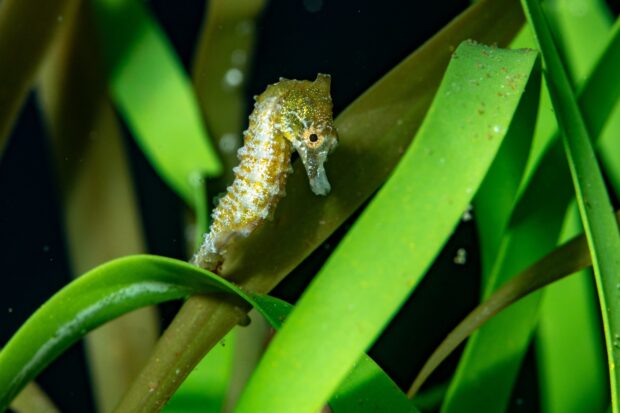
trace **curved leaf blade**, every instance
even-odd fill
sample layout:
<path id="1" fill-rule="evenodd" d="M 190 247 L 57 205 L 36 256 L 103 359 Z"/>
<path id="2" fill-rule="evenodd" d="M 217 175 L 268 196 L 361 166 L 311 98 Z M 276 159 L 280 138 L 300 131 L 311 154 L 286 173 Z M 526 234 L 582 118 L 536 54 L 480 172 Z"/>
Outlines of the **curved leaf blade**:
<path id="1" fill-rule="evenodd" d="M 256 307 L 275 328 L 279 328 L 291 309 L 291 305 L 271 297 L 246 292 L 218 276 L 181 261 L 163 257 L 146 255 L 135 255 L 111 261 L 92 270 L 70 283 L 51 298 L 33 314 L 0 352 L 0 410 L 4 410 L 21 389 L 62 352 L 90 330 L 122 314 L 143 306 L 197 294 L 217 292 L 235 295 Z M 351 411 L 352 406 L 359 409 L 357 401 L 361 398 L 367 399 L 368 395 L 362 392 L 362 385 L 369 380 L 379 385 L 378 400 L 357 412 L 371 412 L 371 406 L 400 406 L 399 412 L 417 412 L 405 396 L 369 357 L 364 356 L 340 393 L 342 400 L 336 400 L 339 412 Z"/>
<path id="2" fill-rule="evenodd" d="M 99 24 L 112 98 L 129 125 L 143 151 L 161 177 L 189 205 L 194 205 L 195 199 L 191 180 L 202 175 L 213 176 L 221 174 L 221 164 L 202 122 L 200 110 L 189 79 L 163 32 L 140 1 L 97 0 L 93 2 Z"/>
<path id="3" fill-rule="evenodd" d="M 619 401 L 620 383 L 620 349 L 618 345 L 618 335 L 620 331 L 620 308 L 617 301 L 617 286 L 620 281 L 620 260 L 617 255 L 620 250 L 620 233 L 616 225 L 610 200 L 599 168 L 586 125 L 580 111 L 563 65 L 556 48 L 540 5 L 537 1 L 523 0 L 524 8 L 536 35 L 546 69 L 546 76 L 552 101 L 561 131 L 566 154 L 574 185 L 581 218 L 591 251 L 600 304 L 608 356 L 612 401 L 612 411 L 616 412 L 620 411 Z"/>
<path id="4" fill-rule="evenodd" d="M 402 413 L 414 413 L 418 411 L 397 386 L 370 357 L 364 354 L 359 360 L 355 366 L 343 381 L 329 403 L 330 406 L 335 413 L 369 413 L 383 411 Z M 295 307 L 283 301 L 267 295 L 254 294 L 255 306 L 273 327 L 279 330 L 287 316 Z"/>
<path id="5" fill-rule="evenodd" d="M 465 42 L 456 50 L 428 114 L 413 143 L 387 182 L 361 216 L 308 289 L 283 329 L 274 339 L 240 401 L 236 411 L 240 413 L 281 411 L 316 412 L 361 354 L 373 341 L 426 271 L 456 225 L 492 163 L 510 125 L 525 90 L 537 92 L 536 53 L 530 50 L 513 51 L 486 47 L 472 42 Z M 508 81 L 501 67 L 510 69 Z M 494 109 L 480 112 L 481 106 Z"/>
<path id="6" fill-rule="evenodd" d="M 239 292 L 232 285 L 209 274 L 196 271 L 194 267 L 186 263 L 161 257 L 136 255 L 111 261 L 92 270 L 67 285 L 36 311 L 0 352 L 0 411 L 27 382 L 33 378 L 50 362 L 84 334 L 107 321 L 136 308 L 169 300 L 185 297 L 193 293 L 215 291 Z"/>
<path id="7" fill-rule="evenodd" d="M 545 289 L 540 308 L 540 316 L 536 327 L 535 346 L 541 404 L 541 412 L 546 413 L 566 413 L 586 411 L 606 411 L 609 404 L 609 387 L 607 383 L 607 366 L 593 274 L 589 267 L 576 275 Z M 558 48 L 573 84 L 578 91 L 588 78 L 605 51 L 609 42 L 613 21 L 610 9 L 604 1 L 592 0 L 582 13 L 576 14 L 569 3 L 558 0 L 546 1 L 544 8 Z M 620 142 L 620 112 L 610 114 L 605 127 L 597 138 L 590 129 L 591 137 L 598 140 L 598 152 L 603 169 L 610 164 L 619 166 Z M 565 217 L 560 242 L 583 232 L 576 203 L 572 201 Z M 595 102 L 596 110 L 606 115 L 605 102 Z M 613 182 L 618 182 L 612 170 L 606 169 L 606 176 Z M 585 118 L 588 112 L 583 109 L 581 92 L 578 102 Z M 580 385 L 575 387 L 570 377 L 580 377 Z M 614 80 L 605 79 L 606 85 Z"/>
<path id="8" fill-rule="evenodd" d="M 580 236 L 566 243 L 512 278 L 468 314 L 466 318 L 453 329 L 428 359 L 406 394 L 411 398 L 415 396 L 425 381 L 442 362 L 472 333 L 512 304 L 541 288 L 591 265 L 590 254 L 584 237 Z"/>

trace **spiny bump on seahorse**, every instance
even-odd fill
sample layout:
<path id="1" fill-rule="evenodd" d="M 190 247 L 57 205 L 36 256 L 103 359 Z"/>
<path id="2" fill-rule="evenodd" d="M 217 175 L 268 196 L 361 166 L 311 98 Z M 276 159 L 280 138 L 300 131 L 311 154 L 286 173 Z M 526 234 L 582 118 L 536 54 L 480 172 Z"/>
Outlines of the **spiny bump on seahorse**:
<path id="1" fill-rule="evenodd" d="M 330 75 L 319 74 L 314 81 L 281 79 L 276 83 L 268 86 L 262 94 L 255 97 L 255 106 L 249 118 L 249 127 L 244 133 L 244 145 L 238 151 L 239 165 L 233 169 L 235 177 L 233 182 L 212 213 L 212 224 L 202 244 L 192 259 L 193 264 L 210 271 L 219 272 L 229 247 L 240 237 L 247 237 L 262 223 L 273 215 L 279 200 L 284 196 L 287 176 L 292 170 L 290 162 L 293 151 L 298 153 L 308 176 L 311 190 L 318 195 L 327 195 L 331 189 L 324 166 L 328 156 L 338 144 L 338 137 L 333 121 L 333 108 L 330 92 Z"/>

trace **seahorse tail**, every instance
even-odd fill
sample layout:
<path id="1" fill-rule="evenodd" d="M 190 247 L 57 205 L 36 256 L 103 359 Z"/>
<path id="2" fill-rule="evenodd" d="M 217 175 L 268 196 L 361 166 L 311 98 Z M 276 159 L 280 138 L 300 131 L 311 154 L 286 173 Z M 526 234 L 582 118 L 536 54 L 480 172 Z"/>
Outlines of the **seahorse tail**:
<path id="1" fill-rule="evenodd" d="M 218 253 L 211 233 L 207 233 L 203 242 L 199 249 L 194 255 L 191 261 L 192 264 L 211 272 L 218 272 L 223 261 L 223 256 L 219 253 Z"/>

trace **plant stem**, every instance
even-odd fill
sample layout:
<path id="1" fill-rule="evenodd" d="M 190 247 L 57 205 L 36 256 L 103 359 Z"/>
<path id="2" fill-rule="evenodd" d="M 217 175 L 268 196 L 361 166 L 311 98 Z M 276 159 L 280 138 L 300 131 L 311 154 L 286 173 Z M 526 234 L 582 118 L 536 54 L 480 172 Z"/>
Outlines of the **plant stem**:
<path id="1" fill-rule="evenodd" d="M 246 317 L 246 311 L 250 309 L 241 301 L 236 301 L 233 297 L 217 295 L 195 295 L 187 300 L 159 341 L 150 360 L 135 381 L 131 389 L 120 402 L 115 412 L 121 413 L 151 412 L 160 410 L 174 393 L 179 385 L 209 350 L 231 329 Z M 177 376 L 172 380 L 168 379 L 171 373 Z"/>

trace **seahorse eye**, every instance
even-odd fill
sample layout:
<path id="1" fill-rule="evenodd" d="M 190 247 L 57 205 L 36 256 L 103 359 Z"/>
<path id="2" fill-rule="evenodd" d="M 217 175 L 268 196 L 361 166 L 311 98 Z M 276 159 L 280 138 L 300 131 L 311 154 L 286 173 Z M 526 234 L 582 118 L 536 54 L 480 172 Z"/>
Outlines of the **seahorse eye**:
<path id="1" fill-rule="evenodd" d="M 318 138 L 317 134 L 312 133 L 309 137 L 310 142 L 314 142 L 313 143 L 317 142 L 319 138 Z"/>

